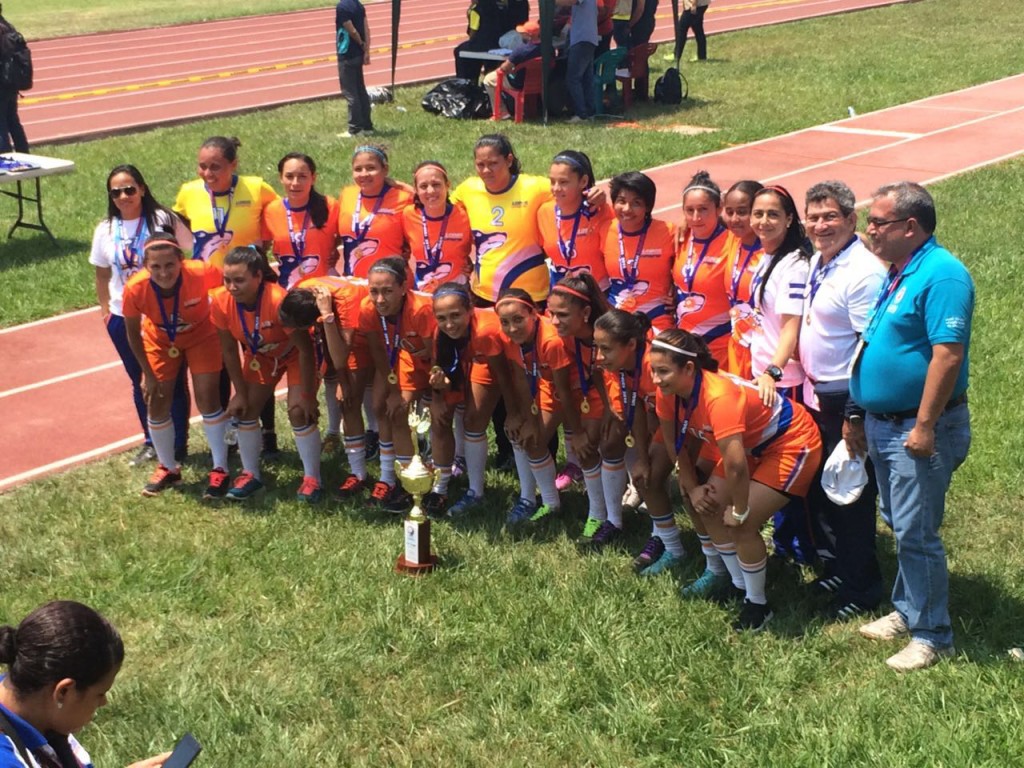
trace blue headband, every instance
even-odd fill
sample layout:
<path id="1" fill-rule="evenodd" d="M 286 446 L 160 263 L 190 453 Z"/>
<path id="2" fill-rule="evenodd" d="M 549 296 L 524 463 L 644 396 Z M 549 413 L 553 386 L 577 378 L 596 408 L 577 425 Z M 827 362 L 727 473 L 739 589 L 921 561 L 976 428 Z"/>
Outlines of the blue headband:
<path id="1" fill-rule="evenodd" d="M 360 154 L 365 153 L 377 155 L 386 166 L 388 163 L 388 159 L 386 153 L 378 147 L 370 145 L 358 145 L 353 151 L 352 157 L 353 159 Z"/>

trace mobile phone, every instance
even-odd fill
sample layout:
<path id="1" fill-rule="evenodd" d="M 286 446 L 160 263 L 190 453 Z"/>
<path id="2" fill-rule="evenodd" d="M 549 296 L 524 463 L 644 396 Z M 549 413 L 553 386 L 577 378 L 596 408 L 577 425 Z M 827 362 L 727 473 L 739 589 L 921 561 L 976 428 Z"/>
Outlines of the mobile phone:
<path id="1" fill-rule="evenodd" d="M 177 743 L 171 755 L 163 764 L 163 768 L 188 768 L 199 754 L 202 748 L 198 742 L 190 732 L 186 732 Z"/>

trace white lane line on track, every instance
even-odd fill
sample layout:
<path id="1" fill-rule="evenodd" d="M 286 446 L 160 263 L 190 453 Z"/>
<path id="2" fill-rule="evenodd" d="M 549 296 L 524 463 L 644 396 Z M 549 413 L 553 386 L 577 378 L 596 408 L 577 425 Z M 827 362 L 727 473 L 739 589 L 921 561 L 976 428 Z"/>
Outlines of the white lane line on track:
<path id="1" fill-rule="evenodd" d="M 815 131 L 848 134 L 910 139 L 919 138 L 922 134 L 917 133 L 850 127 L 852 126 L 826 125 L 818 128 L 810 129 Z"/>
<path id="2" fill-rule="evenodd" d="M 16 395 L 66 381 L 104 371 L 115 367 L 121 365 L 121 361 L 114 361 L 89 368 L 66 374 L 41 381 L 21 386 L 5 391 L 0 391 L 0 399 Z"/>
<path id="3" fill-rule="evenodd" d="M 8 334 L 29 329 L 48 324 L 81 316 L 89 313 L 98 312 L 100 307 L 95 306 L 93 307 L 77 310 L 22 324 L 5 328 L 0 328 L 0 335 Z"/>

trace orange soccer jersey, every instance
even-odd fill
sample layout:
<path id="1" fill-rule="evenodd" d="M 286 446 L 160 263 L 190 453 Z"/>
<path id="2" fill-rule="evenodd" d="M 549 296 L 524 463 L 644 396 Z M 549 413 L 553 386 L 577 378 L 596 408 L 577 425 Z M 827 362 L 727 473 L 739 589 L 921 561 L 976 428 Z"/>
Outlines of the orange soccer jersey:
<path id="1" fill-rule="evenodd" d="M 358 329 L 367 336 L 376 336 L 382 339 L 388 359 L 389 371 L 397 375 L 400 389 L 404 391 L 414 391 L 428 388 L 431 347 L 436 327 L 431 296 L 422 293 L 408 292 L 396 322 L 382 318 L 369 297 L 364 298 L 360 307 Z"/>
<path id="2" fill-rule="evenodd" d="M 604 412 L 604 405 L 598 387 L 598 378 L 603 376 L 602 371 L 595 366 L 595 348 L 592 342 L 586 342 L 575 337 L 566 337 L 561 340 L 570 361 L 570 384 L 573 400 L 572 407 L 582 410 L 584 419 L 600 420 Z M 586 408 L 582 406 L 584 399 L 588 402 Z"/>
<path id="3" fill-rule="evenodd" d="M 731 326 L 725 370 L 736 375 L 742 379 L 752 379 L 750 346 L 753 334 L 757 326 L 750 298 L 752 281 L 764 256 L 764 252 L 758 239 L 749 248 L 734 237 L 724 275 L 727 294 L 730 304 L 730 321 Z"/>
<path id="4" fill-rule="evenodd" d="M 279 318 L 279 308 L 287 292 L 275 283 L 263 283 L 256 308 L 248 309 L 239 305 L 225 287 L 219 288 L 213 292 L 211 299 L 211 319 L 216 327 L 227 332 L 242 345 L 244 353 L 242 363 L 243 373 L 246 380 L 266 384 L 276 383 L 287 368 L 289 375 L 289 386 L 299 385 L 296 366 L 298 355 L 290 337 L 291 331 L 282 325 Z M 253 368 L 253 360 L 258 364 L 258 368 Z"/>
<path id="5" fill-rule="evenodd" d="M 609 286 L 608 272 L 604 261 L 603 248 L 609 227 L 615 219 L 611 206 L 607 203 L 597 210 L 590 210 L 585 204 L 575 213 L 560 212 L 556 201 L 550 199 L 539 208 L 538 223 L 543 248 L 549 260 L 552 286 L 565 277 L 584 272 L 591 273 L 602 289 L 607 290 Z"/>
<path id="6" fill-rule="evenodd" d="M 648 350 L 644 350 L 641 362 L 639 379 L 636 378 L 636 372 L 634 367 L 615 372 L 603 371 L 604 381 L 610 402 L 613 410 L 620 415 L 624 414 L 631 401 L 633 390 L 637 393 L 636 407 L 638 418 L 645 408 L 653 408 L 655 395 L 658 390 L 654 383 L 651 375 Z M 625 390 L 621 387 L 625 381 Z"/>
<path id="7" fill-rule="evenodd" d="M 658 392 L 657 407 L 658 419 L 676 422 L 677 431 L 686 419 L 688 434 L 707 444 L 715 444 L 724 439 L 738 435 L 742 436 L 743 445 L 754 466 L 752 479 L 780 491 L 799 496 L 805 496 L 821 459 L 821 438 L 814 421 L 803 407 L 780 395 L 771 409 L 764 406 L 754 385 L 730 375 L 701 371 L 698 396 L 688 412 L 687 404 L 673 396 Z M 715 473 L 722 475 L 720 464 Z"/>
<path id="8" fill-rule="evenodd" d="M 708 345 L 713 356 L 723 367 L 727 358 L 728 339 L 731 332 L 730 305 L 724 282 L 728 259 L 735 247 L 735 237 L 719 223 L 712 236 L 706 239 L 696 238 L 689 232 L 680 247 L 673 269 L 673 279 L 677 290 L 676 317 L 678 327 L 701 336 Z"/>
<path id="9" fill-rule="evenodd" d="M 371 266 L 382 257 L 403 255 L 404 239 L 403 215 L 405 210 L 412 202 L 412 195 L 407 191 L 386 185 L 381 194 L 375 197 L 364 197 L 356 186 L 347 186 L 342 190 L 339 202 L 338 232 L 342 240 L 342 263 L 336 271 L 341 274 L 365 278 Z"/>
<path id="10" fill-rule="evenodd" d="M 336 248 L 339 208 L 337 201 L 330 197 L 326 197 L 328 214 L 324 227 L 315 227 L 310 217 L 308 206 L 300 210 L 290 208 L 285 197 L 271 202 L 263 211 L 263 223 L 272 240 L 273 253 L 276 258 L 280 284 L 289 290 L 305 278 L 327 275 L 330 264 L 336 260 Z"/>
<path id="11" fill-rule="evenodd" d="M 505 346 L 504 353 L 511 363 L 525 369 L 535 402 L 546 412 L 556 412 L 559 405 L 553 382 L 553 371 L 570 368 L 571 361 L 563 341 L 558 335 L 548 317 L 538 317 L 535 342 L 525 347 L 515 344 L 502 333 Z"/>
<path id="12" fill-rule="evenodd" d="M 372 363 L 365 333 L 359 330 L 359 315 L 362 302 L 368 295 L 368 285 L 365 280 L 333 276 L 325 276 L 302 281 L 298 287 L 310 288 L 316 285 L 322 285 L 332 293 L 336 321 L 342 331 L 352 331 L 347 365 L 351 371 L 370 367 Z"/>
<path id="13" fill-rule="evenodd" d="M 410 260 L 415 272 L 416 289 L 431 295 L 441 283 L 452 281 L 467 284 L 472 268 L 473 237 L 468 216 L 462 206 L 449 203 L 445 215 L 438 219 L 430 218 L 419 206 L 407 205 L 403 215 L 403 226 L 405 241 L 410 251 Z"/>
<path id="14" fill-rule="evenodd" d="M 617 222 L 609 226 L 604 243 L 604 261 L 610 280 L 608 296 L 614 307 L 630 312 L 643 312 L 649 317 L 656 332 L 673 326 L 674 288 L 672 282 L 672 270 L 675 257 L 675 226 L 653 218 L 641 231 L 632 233 L 623 232 Z"/>
<path id="15" fill-rule="evenodd" d="M 463 370 L 465 380 L 485 385 L 497 384 L 490 372 L 488 358 L 505 353 L 505 338 L 501 331 L 500 321 L 492 308 L 475 308 L 470 323 L 469 338 L 454 363 Z M 444 367 L 437 354 L 437 344 L 435 338 L 433 358 L 433 363 Z M 439 336 L 444 332 L 438 329 L 435 336 Z"/>

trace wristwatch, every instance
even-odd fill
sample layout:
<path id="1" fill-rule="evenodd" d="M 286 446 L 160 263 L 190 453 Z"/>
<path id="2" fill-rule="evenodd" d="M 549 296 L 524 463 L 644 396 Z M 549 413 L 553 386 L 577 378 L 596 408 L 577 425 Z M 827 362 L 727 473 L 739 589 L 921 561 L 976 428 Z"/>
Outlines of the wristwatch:
<path id="1" fill-rule="evenodd" d="M 770 365 L 766 367 L 764 372 L 772 378 L 776 382 L 780 382 L 783 377 L 783 371 L 778 366 L 774 365 Z"/>
<path id="2" fill-rule="evenodd" d="M 852 413 L 846 417 L 846 421 L 853 425 L 858 425 L 863 424 L 864 418 L 862 414 L 856 413 Z"/>
<path id="3" fill-rule="evenodd" d="M 750 510 L 749 505 L 746 509 L 742 514 L 737 514 L 735 506 L 731 507 L 731 516 L 733 520 L 739 524 L 743 524 L 749 516 Z"/>

